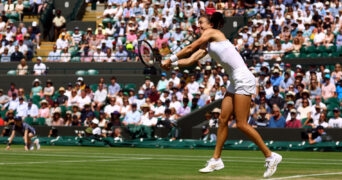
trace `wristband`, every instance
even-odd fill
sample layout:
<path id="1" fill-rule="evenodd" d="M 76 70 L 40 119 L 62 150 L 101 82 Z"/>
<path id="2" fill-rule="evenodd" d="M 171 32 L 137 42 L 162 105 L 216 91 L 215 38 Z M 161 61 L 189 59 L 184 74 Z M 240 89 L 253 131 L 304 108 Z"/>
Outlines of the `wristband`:
<path id="1" fill-rule="evenodd" d="M 172 62 L 171 65 L 173 67 L 178 67 L 178 61 L 174 61 L 176 62 Z"/>
<path id="2" fill-rule="evenodd" d="M 178 59 L 177 55 L 174 54 L 170 56 L 170 60 L 173 62 L 179 61 L 178 60 Z"/>

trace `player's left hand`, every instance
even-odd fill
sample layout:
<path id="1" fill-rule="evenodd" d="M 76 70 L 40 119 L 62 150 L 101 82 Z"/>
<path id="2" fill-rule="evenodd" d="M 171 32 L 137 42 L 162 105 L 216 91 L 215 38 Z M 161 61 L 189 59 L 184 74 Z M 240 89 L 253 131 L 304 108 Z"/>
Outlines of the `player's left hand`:
<path id="1" fill-rule="evenodd" d="M 161 66 L 162 69 L 169 71 L 171 68 L 171 60 L 169 59 L 162 61 Z"/>

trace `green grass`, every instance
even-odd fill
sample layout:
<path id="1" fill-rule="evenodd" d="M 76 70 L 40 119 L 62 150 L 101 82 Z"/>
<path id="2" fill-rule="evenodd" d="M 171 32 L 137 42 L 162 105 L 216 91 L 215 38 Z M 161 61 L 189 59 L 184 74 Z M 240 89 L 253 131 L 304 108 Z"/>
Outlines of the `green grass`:
<path id="1" fill-rule="evenodd" d="M 264 159 L 260 151 L 246 151 L 224 150 L 222 158 L 224 160 L 226 168 L 209 174 L 202 174 L 198 173 L 198 169 L 203 167 L 205 163 L 210 157 L 213 151 L 209 150 L 173 149 L 159 149 L 99 147 L 82 147 L 60 146 L 43 146 L 41 150 L 25 152 L 23 146 L 15 145 L 8 151 L 4 150 L 5 146 L 0 152 L 0 159 L 1 179 L 20 180 L 28 179 L 37 180 L 59 179 L 68 180 L 73 180 L 84 179 L 95 180 L 99 179 L 134 180 L 154 179 L 159 180 L 177 179 L 192 180 L 235 179 L 243 180 L 246 179 L 262 179 L 262 175 L 264 171 Z M 278 153 L 283 154 L 283 161 L 278 167 L 278 172 L 271 178 L 276 179 L 333 179 L 342 179 L 342 154 L 339 152 L 308 152 L 282 151 Z"/>

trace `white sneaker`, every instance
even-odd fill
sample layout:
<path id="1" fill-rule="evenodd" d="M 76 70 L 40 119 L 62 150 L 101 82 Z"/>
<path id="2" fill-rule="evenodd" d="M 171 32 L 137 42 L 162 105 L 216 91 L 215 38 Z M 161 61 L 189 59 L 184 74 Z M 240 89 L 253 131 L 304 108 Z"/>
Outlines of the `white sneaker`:
<path id="1" fill-rule="evenodd" d="M 199 172 L 204 173 L 208 173 L 212 172 L 216 170 L 220 170 L 224 168 L 224 164 L 221 158 L 220 158 L 216 160 L 213 158 L 212 158 L 208 161 L 207 162 L 206 167 L 203 168 L 199 170 Z"/>
<path id="2" fill-rule="evenodd" d="M 34 146 L 32 144 L 29 149 L 29 150 L 33 151 L 31 150 L 34 150 Z"/>
<path id="3" fill-rule="evenodd" d="M 39 139 L 36 139 L 34 142 L 38 151 L 40 148 Z"/>
<path id="4" fill-rule="evenodd" d="M 275 173 L 277 169 L 277 165 L 282 161 L 282 156 L 276 153 L 272 152 L 272 153 L 271 157 L 266 158 L 265 162 L 266 160 L 265 167 L 267 168 L 265 172 L 264 173 L 264 178 L 270 177 Z"/>

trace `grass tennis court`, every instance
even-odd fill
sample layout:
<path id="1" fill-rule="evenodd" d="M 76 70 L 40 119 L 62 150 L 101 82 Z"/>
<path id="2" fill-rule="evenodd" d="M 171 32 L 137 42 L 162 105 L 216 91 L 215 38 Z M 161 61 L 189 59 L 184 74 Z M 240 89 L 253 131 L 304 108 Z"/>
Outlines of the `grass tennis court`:
<path id="1" fill-rule="evenodd" d="M 262 179 L 264 160 L 260 151 L 249 151 L 227 150 L 223 151 L 223 158 L 226 168 L 220 171 L 208 174 L 202 174 L 198 173 L 198 169 L 203 167 L 206 161 L 212 155 L 212 150 L 169 149 L 121 148 L 62 146 L 43 146 L 41 150 L 25 152 L 22 146 L 16 145 L 9 151 L 4 150 L 6 146 L 0 146 L 0 159 L 1 179 L 21 180 L 26 179 L 38 180 L 57 179 L 71 180 L 86 179 L 92 180 L 99 179 L 116 179 L 121 180 L 130 179 L 138 180 L 151 179 L 162 180 L 167 179 L 202 180 L 225 179 Z M 283 156 L 283 161 L 278 167 L 278 171 L 271 179 L 299 179 L 303 180 L 320 179 L 342 179 L 342 153 L 338 152 L 311 152 L 279 151 Z"/>

